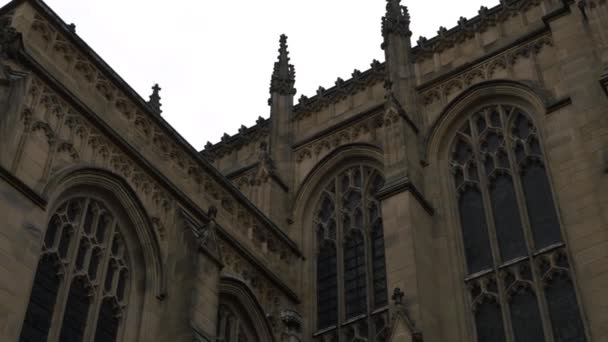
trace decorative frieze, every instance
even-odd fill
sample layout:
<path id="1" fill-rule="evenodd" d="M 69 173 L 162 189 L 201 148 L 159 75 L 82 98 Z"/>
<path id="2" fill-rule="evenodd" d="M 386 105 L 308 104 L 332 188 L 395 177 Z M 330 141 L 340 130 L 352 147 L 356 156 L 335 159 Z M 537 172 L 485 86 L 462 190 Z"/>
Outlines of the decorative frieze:
<path id="1" fill-rule="evenodd" d="M 500 70 L 507 70 L 516 63 L 519 58 L 528 58 L 539 53 L 544 47 L 553 45 L 552 39 L 550 35 L 543 35 L 527 43 L 506 51 L 488 60 L 486 60 L 468 68 L 464 71 L 454 75 L 444 80 L 440 83 L 427 86 L 422 91 L 423 105 L 430 105 L 439 100 L 450 97 L 452 95 L 465 89 L 471 85 L 480 82 L 493 79 L 495 74 Z"/>
<path id="2" fill-rule="evenodd" d="M 297 146 L 295 154 L 297 164 L 314 157 L 318 157 L 323 154 L 324 155 L 341 146 L 360 140 L 362 136 L 374 131 L 385 124 L 384 113 L 376 113 L 360 121 L 339 130 L 334 131 L 329 135 L 321 137 L 303 145 Z M 386 120 L 392 120 L 388 118 Z"/>

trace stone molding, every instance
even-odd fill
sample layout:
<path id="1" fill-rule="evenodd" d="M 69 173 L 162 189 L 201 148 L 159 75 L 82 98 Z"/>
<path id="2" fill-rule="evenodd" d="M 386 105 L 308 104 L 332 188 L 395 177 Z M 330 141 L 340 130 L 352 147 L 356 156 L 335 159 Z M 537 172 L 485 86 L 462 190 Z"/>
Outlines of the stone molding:
<path id="1" fill-rule="evenodd" d="M 545 46 L 553 46 L 553 42 L 550 33 L 545 33 L 540 36 L 535 37 L 529 42 L 523 45 L 516 45 L 516 46 L 488 59 L 483 60 L 472 66 L 468 65 L 466 69 L 447 78 L 443 79 L 438 83 L 434 82 L 428 85 L 424 85 L 420 88 L 423 105 L 430 105 L 437 101 L 444 99 L 452 95 L 456 92 L 460 92 L 473 84 L 492 79 L 497 69 L 508 70 L 520 58 L 528 58 L 539 53 Z"/>
<path id="2" fill-rule="evenodd" d="M 45 49 L 51 58 L 64 58 L 68 63 L 64 71 L 76 80 L 90 84 L 90 89 L 95 89 L 118 113 L 127 122 L 135 128 L 135 132 L 152 146 L 160 159 L 168 161 L 170 167 L 180 174 L 184 175 L 184 180 L 209 195 L 223 215 L 230 217 L 238 214 L 250 216 L 250 222 L 255 222 L 256 227 L 265 227 L 268 231 L 267 235 L 279 249 L 301 255 L 296 245 L 235 188 L 219 172 L 200 157 L 160 116 L 153 113 L 147 103 L 136 95 L 130 93 L 128 85 L 117 75 L 93 52 L 82 47 L 86 45 L 42 3 L 34 0 L 25 0 L 41 13 L 36 13 L 31 29 L 33 34 L 48 42 Z M 128 159 L 121 155 L 120 150 L 115 144 L 110 143 L 106 133 L 98 130 L 90 134 L 77 123 L 83 120 L 77 115 L 69 115 L 65 123 L 74 125 L 83 140 L 85 132 L 89 144 L 101 155 L 110 159 L 119 174 L 126 174 L 148 193 L 152 183 L 141 169 L 134 171 Z M 79 101 L 42 68 L 28 53 L 21 49 L 20 58 L 25 59 L 25 63 L 34 68 L 75 102 Z M 30 130 L 43 130 L 49 137 L 49 142 L 53 142 L 53 150 L 56 150 L 55 134 L 46 122 L 33 122 Z M 156 183 L 153 188 L 157 202 L 170 203 L 169 198 Z M 32 92 L 40 91 L 42 81 L 33 82 Z M 66 110 L 64 105 L 58 107 L 60 113 L 77 113 L 75 109 Z M 46 97 L 60 104 L 59 96 Z M 63 144 L 64 150 L 72 150 L 69 144 Z M 38 95 L 31 92 L 30 98 Z M 75 159 L 77 155 L 73 153 L 71 158 Z"/>
<path id="3" fill-rule="evenodd" d="M 403 192 L 410 192 L 416 200 L 421 206 L 430 216 L 434 216 L 435 211 L 431 204 L 427 201 L 423 195 L 413 183 L 406 177 L 398 180 L 387 183 L 378 193 L 376 197 L 381 201 Z"/>

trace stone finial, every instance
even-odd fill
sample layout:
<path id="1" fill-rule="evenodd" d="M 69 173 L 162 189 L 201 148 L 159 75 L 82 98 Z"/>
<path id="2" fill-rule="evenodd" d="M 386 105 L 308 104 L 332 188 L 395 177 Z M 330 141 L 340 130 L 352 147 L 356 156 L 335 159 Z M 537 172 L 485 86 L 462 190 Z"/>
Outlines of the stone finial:
<path id="1" fill-rule="evenodd" d="M 400 288 L 395 288 L 393 294 L 391 298 L 396 306 L 400 306 L 403 305 L 403 297 L 405 296 L 404 292 L 402 292 Z"/>
<path id="2" fill-rule="evenodd" d="M 161 97 L 160 97 L 159 93 L 162 88 L 159 87 L 158 83 L 156 83 L 152 88 L 153 92 L 150 96 L 149 99 L 148 104 L 153 110 L 159 114 L 162 113 L 161 107 L 162 105 L 160 102 Z"/>
<path id="3" fill-rule="evenodd" d="M 387 43 L 388 34 L 397 34 L 406 37 L 411 37 L 412 33 L 410 30 L 410 17 L 409 12 L 406 6 L 401 6 L 401 0 L 387 0 L 386 13 L 382 20 L 382 33 L 385 40 L 384 47 Z"/>
<path id="4" fill-rule="evenodd" d="M 76 25 L 73 23 L 72 23 L 68 25 L 68 28 L 71 32 L 76 33 Z"/>
<path id="5" fill-rule="evenodd" d="M 280 37 L 280 44 L 278 60 L 274 65 L 274 68 L 271 80 L 270 93 L 277 93 L 281 95 L 295 95 L 296 91 L 295 86 L 295 67 L 288 62 L 290 61 L 286 35 L 282 34 Z"/>

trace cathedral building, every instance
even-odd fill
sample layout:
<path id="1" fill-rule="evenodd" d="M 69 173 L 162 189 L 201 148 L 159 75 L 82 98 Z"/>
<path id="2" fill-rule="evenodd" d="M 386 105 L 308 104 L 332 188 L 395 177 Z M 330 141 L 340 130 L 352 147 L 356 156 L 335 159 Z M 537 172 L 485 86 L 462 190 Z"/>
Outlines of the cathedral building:
<path id="1" fill-rule="evenodd" d="M 456 28 L 440 28 L 436 37 L 412 40 L 410 15 L 399 0 L 387 0 L 381 30 L 385 62 L 373 61 L 369 68 L 295 101 L 295 68 L 290 62 L 286 36 L 281 36 L 270 84 L 270 116 L 198 152 L 163 119 L 158 85 L 148 100 L 142 98 L 41 0 L 14 0 L 0 10 L 0 340 L 4 342 L 423 342 L 608 342 L 608 2 L 604 0 L 503 0 L 494 8 L 481 7 L 476 18 L 461 18 Z"/>

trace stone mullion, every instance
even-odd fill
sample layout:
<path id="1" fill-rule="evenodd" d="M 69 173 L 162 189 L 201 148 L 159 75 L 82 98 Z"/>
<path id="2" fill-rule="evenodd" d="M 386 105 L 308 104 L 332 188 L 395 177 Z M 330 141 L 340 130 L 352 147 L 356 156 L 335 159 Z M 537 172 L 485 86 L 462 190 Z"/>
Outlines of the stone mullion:
<path id="1" fill-rule="evenodd" d="M 482 197 L 487 224 L 488 234 L 490 242 L 493 260 L 492 270 L 496 281 L 498 292 L 499 302 L 503 318 L 503 328 L 505 331 L 505 335 L 507 342 L 515 342 L 512 331 L 512 327 L 509 312 L 507 305 L 506 295 L 500 273 L 499 265 L 503 262 L 500 257 L 499 247 L 490 197 L 488 189 L 489 185 L 484 165 L 481 158 L 481 152 L 480 147 L 481 143 L 479 135 L 477 131 L 477 127 L 473 121 L 470 121 L 471 129 L 473 157 L 475 161 L 477 169 L 480 190 L 482 194 Z M 483 119 L 486 120 L 485 113 L 484 115 Z"/>
<path id="2" fill-rule="evenodd" d="M 371 320 L 371 315 L 374 309 L 375 296 L 373 267 L 372 244 L 373 246 L 371 223 L 368 216 L 368 206 L 370 203 L 367 189 L 369 188 L 369 181 L 373 179 L 373 174 L 368 177 L 366 176 L 364 168 L 360 165 L 361 178 L 361 193 L 362 195 L 361 206 L 363 222 L 363 234 L 365 247 L 366 277 L 366 282 L 367 286 L 366 290 L 367 296 L 366 295 L 367 306 L 366 310 L 368 330 L 368 340 L 373 342 L 374 330 Z"/>
<path id="3" fill-rule="evenodd" d="M 335 191 L 335 201 L 334 205 L 335 209 L 336 229 L 336 241 L 335 246 L 336 250 L 337 286 L 338 289 L 337 294 L 337 313 L 338 315 L 336 327 L 336 334 L 338 338 L 338 342 L 342 342 L 342 332 L 341 325 L 345 320 L 345 295 L 344 297 L 345 290 L 344 281 L 343 248 L 344 236 L 342 214 L 342 192 L 341 183 L 338 176 L 334 177 Z"/>
<path id="4" fill-rule="evenodd" d="M 519 211 L 527 247 L 527 259 L 533 277 L 534 289 L 542 321 L 543 329 L 546 341 L 554 341 L 550 322 L 548 309 L 545 298 L 541 280 L 537 273 L 534 261 L 534 257 L 535 243 L 533 237 L 522 184 L 521 179 L 520 167 L 514 154 L 514 147 L 513 140 L 516 138 L 512 136 L 510 128 L 516 119 L 514 108 L 510 113 L 506 113 L 503 106 L 499 106 L 499 111 L 503 124 L 503 128 L 505 145 L 505 149 L 509 160 L 511 173 Z"/>
<path id="5" fill-rule="evenodd" d="M 105 254 L 101 262 L 102 267 L 98 271 L 96 291 L 96 297 L 92 306 L 91 307 L 92 312 L 89 315 L 83 341 L 93 341 L 97 327 L 96 323 L 98 319 L 100 307 L 104 297 L 104 283 L 111 256 L 111 245 L 113 242 L 113 237 L 117 229 L 117 220 L 114 218 L 111 228 L 107 233 L 108 237 L 105 244 L 101 250 L 101 252 Z M 122 335 L 120 332 L 118 336 Z"/>
<path id="6" fill-rule="evenodd" d="M 62 325 L 63 317 L 71 286 L 75 260 L 77 255 L 82 235 L 84 222 L 91 203 L 91 199 L 86 199 L 81 215 L 79 219 L 78 225 L 74 226 L 74 234 L 72 237 L 73 241 L 70 245 L 71 251 L 68 250 L 68 258 L 69 262 L 65 268 L 66 270 L 64 279 L 59 291 L 53 312 L 53 316 L 48 336 L 48 342 L 59 342 L 59 336 Z"/>

